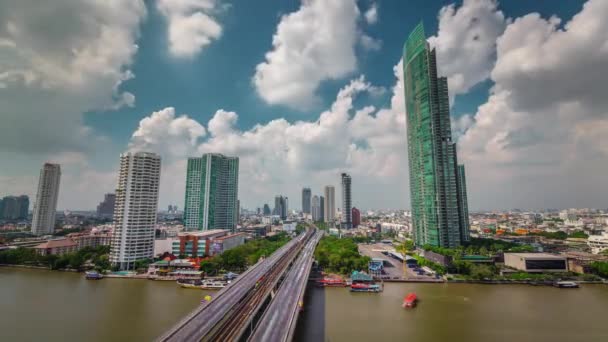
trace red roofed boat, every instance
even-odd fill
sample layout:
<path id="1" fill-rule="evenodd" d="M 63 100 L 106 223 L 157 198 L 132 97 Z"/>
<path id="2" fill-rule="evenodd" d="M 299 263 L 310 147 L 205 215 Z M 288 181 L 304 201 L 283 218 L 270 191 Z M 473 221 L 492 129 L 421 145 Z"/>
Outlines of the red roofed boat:
<path id="1" fill-rule="evenodd" d="M 402 306 L 404 308 L 412 308 L 416 306 L 417 302 L 417 297 L 415 293 L 409 293 L 406 297 L 405 295 Z"/>

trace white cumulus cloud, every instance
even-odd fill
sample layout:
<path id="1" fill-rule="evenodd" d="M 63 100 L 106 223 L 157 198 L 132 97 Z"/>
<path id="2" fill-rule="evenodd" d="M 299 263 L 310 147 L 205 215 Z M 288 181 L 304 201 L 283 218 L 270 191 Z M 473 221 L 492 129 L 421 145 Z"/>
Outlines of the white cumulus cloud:
<path id="1" fill-rule="evenodd" d="M 297 109 L 308 109 L 318 101 L 316 90 L 320 83 L 325 80 L 342 78 L 355 71 L 357 63 L 355 49 L 358 39 L 357 19 L 361 16 L 355 0 L 334 1 L 330 0 L 304 0 L 299 9 L 295 12 L 282 16 L 272 40 L 272 49 L 266 53 L 265 61 L 257 65 L 253 83 L 259 95 L 269 104 L 281 104 Z"/>
<path id="2" fill-rule="evenodd" d="M 449 90 L 451 96 L 468 92 L 470 88 L 489 77 L 496 58 L 496 40 L 503 32 L 507 23 L 503 13 L 498 8 L 498 3 L 494 0 L 465 0 L 460 8 L 453 4 L 443 7 L 439 14 L 439 28 L 437 36 L 432 36 L 428 40 L 431 45 L 436 48 L 439 74 L 448 77 Z"/>
<path id="3" fill-rule="evenodd" d="M 558 17 L 545 19 L 535 12 L 512 21 L 498 40 L 496 65 L 490 74 L 495 84 L 487 102 L 479 107 L 472 125 L 460 139 L 461 158 L 467 162 L 473 200 L 491 207 L 517 203 L 522 207 L 536 206 L 540 207 L 591 206 L 604 201 L 605 193 L 595 185 L 602 183 L 608 164 L 608 142 L 600 131 L 608 126 L 608 101 L 603 90 L 604 74 L 608 67 L 608 23 L 605 19 L 608 15 L 608 1 L 592 0 L 585 3 L 584 8 L 560 29 Z"/>
<path id="4" fill-rule="evenodd" d="M 173 56 L 183 58 L 191 58 L 197 55 L 214 40 L 219 39 L 222 33 L 222 27 L 216 17 L 221 8 L 218 0 L 157 0 L 157 6 L 160 13 L 164 15 L 168 24 L 168 28 L 169 50 Z"/>

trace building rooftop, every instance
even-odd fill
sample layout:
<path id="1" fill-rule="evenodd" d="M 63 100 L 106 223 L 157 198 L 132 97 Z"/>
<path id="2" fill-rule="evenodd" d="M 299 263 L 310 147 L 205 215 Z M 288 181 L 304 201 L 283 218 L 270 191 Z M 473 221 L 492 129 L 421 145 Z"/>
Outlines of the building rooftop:
<path id="1" fill-rule="evenodd" d="M 66 239 L 50 240 L 48 241 L 40 244 L 32 248 L 41 249 L 59 248 L 66 247 L 70 247 L 77 246 L 77 243 L 72 240 L 68 238 L 64 238 Z"/>
<path id="2" fill-rule="evenodd" d="M 504 252 L 505 256 L 510 255 L 518 256 L 519 257 L 529 259 L 555 259 L 562 260 L 565 258 L 562 256 L 545 253 L 505 253 Z"/>
<path id="3" fill-rule="evenodd" d="M 227 235 L 218 237 L 213 240 L 218 241 L 223 241 L 223 240 L 232 238 L 238 236 L 242 235 L 245 236 L 246 234 L 241 232 L 239 233 L 229 234 Z"/>
<path id="4" fill-rule="evenodd" d="M 212 229 L 214 230 L 196 231 L 184 231 L 179 233 L 178 236 L 195 236 L 202 237 L 211 236 L 219 234 L 226 234 L 230 232 L 229 230 L 219 229 Z"/>

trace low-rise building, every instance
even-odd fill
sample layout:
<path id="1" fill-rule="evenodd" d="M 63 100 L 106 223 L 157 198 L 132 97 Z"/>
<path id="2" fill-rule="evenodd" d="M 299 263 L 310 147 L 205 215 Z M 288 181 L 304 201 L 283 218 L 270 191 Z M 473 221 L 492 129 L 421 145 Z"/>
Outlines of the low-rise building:
<path id="1" fill-rule="evenodd" d="M 62 238 L 64 239 L 49 240 L 33 247 L 39 255 L 61 255 L 78 251 L 78 244 L 70 238 Z"/>
<path id="2" fill-rule="evenodd" d="M 178 234 L 178 239 L 172 240 L 172 255 L 181 255 L 194 258 L 199 257 L 203 257 L 212 255 L 211 250 L 211 241 L 216 238 L 228 235 L 231 230 L 217 229 L 212 230 L 184 232 Z"/>
<path id="3" fill-rule="evenodd" d="M 101 246 L 109 246 L 111 242 L 111 234 L 107 233 L 82 232 L 84 233 L 71 233 L 66 236 L 71 239 L 77 243 L 77 248 L 80 249 L 87 247 L 95 248 Z"/>
<path id="4" fill-rule="evenodd" d="M 235 233 L 237 234 L 232 234 L 220 237 L 213 239 L 212 243 L 212 247 L 211 251 L 212 255 L 220 254 L 235 247 L 239 246 L 245 243 L 245 239 L 246 233 Z"/>
<path id="5" fill-rule="evenodd" d="M 568 272 L 568 265 L 566 257 L 545 253 L 504 253 L 504 260 L 505 266 L 527 272 L 536 272 L 540 273 L 555 272 Z"/>

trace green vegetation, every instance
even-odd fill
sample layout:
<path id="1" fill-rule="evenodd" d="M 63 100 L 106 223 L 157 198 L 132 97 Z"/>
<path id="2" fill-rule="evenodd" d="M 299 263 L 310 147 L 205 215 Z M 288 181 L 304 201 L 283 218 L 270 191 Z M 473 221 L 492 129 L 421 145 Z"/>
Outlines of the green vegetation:
<path id="1" fill-rule="evenodd" d="M 216 275 L 222 271 L 237 272 L 244 271 L 247 267 L 256 263 L 262 256 L 266 257 L 288 242 L 289 238 L 286 233 L 281 233 L 274 236 L 263 239 L 253 240 L 241 245 L 201 262 L 200 269 L 210 276 Z"/>
<path id="2" fill-rule="evenodd" d="M 589 237 L 590 236 L 582 231 L 578 231 L 568 235 L 569 238 L 581 238 L 585 239 Z"/>
<path id="3" fill-rule="evenodd" d="M 296 234 L 299 234 L 303 232 L 307 229 L 308 226 L 306 224 L 302 223 L 298 223 L 296 227 Z"/>
<path id="4" fill-rule="evenodd" d="M 320 221 L 316 222 L 314 224 L 318 229 L 322 230 L 327 231 L 328 229 L 327 223 Z"/>
<path id="5" fill-rule="evenodd" d="M 78 228 L 74 228 L 62 229 L 53 233 L 53 236 L 65 236 L 68 234 L 72 233 L 76 233 L 80 232 L 84 230 L 84 228 L 80 227 Z"/>
<path id="6" fill-rule="evenodd" d="M 100 246 L 96 248 L 87 247 L 73 253 L 69 253 L 62 255 L 48 255 L 44 256 L 38 255 L 34 249 L 28 248 L 20 248 L 8 250 L 0 252 L 0 264 L 27 265 L 48 267 L 55 270 L 69 268 L 79 270 L 84 266 L 85 262 L 89 261 L 93 263 L 98 270 L 105 270 L 110 268 L 110 264 L 108 256 L 110 246 Z"/>
<path id="7" fill-rule="evenodd" d="M 604 262 L 596 261 L 597 262 L 592 262 L 590 266 L 592 270 L 593 273 L 603 278 L 608 278 L 608 262 Z"/>
<path id="8" fill-rule="evenodd" d="M 447 273 L 447 268 L 439 264 L 433 262 L 420 256 L 416 255 L 412 257 L 416 258 L 418 265 L 422 267 L 425 266 L 429 267 L 440 275 L 443 275 Z"/>
<path id="9" fill-rule="evenodd" d="M 333 236 L 325 236 L 320 241 L 315 251 L 315 258 L 318 262 L 320 267 L 324 269 L 325 271 L 347 275 L 355 271 L 366 270 L 371 259 L 370 257 L 360 255 L 355 240 L 351 238 L 345 238 L 341 239 Z"/>
<path id="10" fill-rule="evenodd" d="M 566 240 L 564 239 L 568 238 L 568 234 L 564 232 L 560 231 L 556 232 L 545 232 L 535 233 L 531 233 L 528 235 L 541 236 L 550 239 Z"/>

